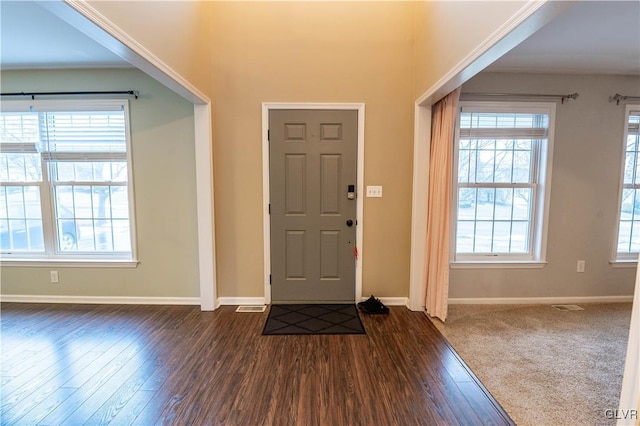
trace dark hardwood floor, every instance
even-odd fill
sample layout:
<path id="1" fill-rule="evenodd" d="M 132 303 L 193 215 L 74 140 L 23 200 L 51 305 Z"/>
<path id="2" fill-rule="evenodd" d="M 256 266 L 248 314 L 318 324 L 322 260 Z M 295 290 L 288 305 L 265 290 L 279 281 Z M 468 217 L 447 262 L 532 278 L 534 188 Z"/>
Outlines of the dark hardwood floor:
<path id="1" fill-rule="evenodd" d="M 193 306 L 65 305 L 2 303 L 1 308 L 1 425 L 164 424 L 187 425 L 457 425 L 514 424 L 508 416 L 466 367 L 424 314 L 412 312 L 403 307 L 393 307 L 389 315 L 361 315 L 367 335 L 261 336 L 267 313 L 234 313 L 234 307 L 224 306 L 213 312 L 203 312 Z"/>

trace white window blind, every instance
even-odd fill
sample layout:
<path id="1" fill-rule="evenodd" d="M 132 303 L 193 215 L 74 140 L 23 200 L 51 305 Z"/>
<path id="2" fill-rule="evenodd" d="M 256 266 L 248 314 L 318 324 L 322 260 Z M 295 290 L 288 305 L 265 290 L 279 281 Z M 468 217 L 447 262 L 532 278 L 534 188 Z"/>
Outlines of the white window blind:
<path id="1" fill-rule="evenodd" d="M 126 140 L 124 115 L 122 111 L 83 111 L 79 112 L 49 112 L 40 114 L 40 127 L 42 134 L 40 139 L 42 143 L 41 152 L 47 152 L 53 155 L 60 153 L 99 153 L 106 156 L 110 153 L 126 153 Z"/>

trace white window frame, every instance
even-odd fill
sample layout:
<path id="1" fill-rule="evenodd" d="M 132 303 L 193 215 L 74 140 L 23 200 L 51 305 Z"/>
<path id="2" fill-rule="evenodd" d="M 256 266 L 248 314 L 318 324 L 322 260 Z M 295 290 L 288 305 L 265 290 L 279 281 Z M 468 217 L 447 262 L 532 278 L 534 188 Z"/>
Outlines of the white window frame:
<path id="1" fill-rule="evenodd" d="M 457 254 L 456 249 L 458 193 L 458 171 L 460 124 L 460 113 L 457 118 L 453 146 L 453 158 L 451 194 L 450 247 L 450 265 L 452 269 L 479 268 L 543 268 L 546 264 L 547 236 L 551 186 L 555 124 L 556 103 L 540 102 L 500 102 L 478 101 L 461 101 L 459 105 L 459 113 L 464 109 L 471 109 L 475 112 L 525 113 L 548 114 L 549 120 L 547 143 L 540 144 L 534 172 L 538 180 L 533 189 L 534 204 L 531 219 L 530 254 Z"/>
<path id="2" fill-rule="evenodd" d="M 640 105 L 636 104 L 628 104 L 625 106 L 624 125 L 624 135 L 622 141 L 622 152 L 619 185 L 616 222 L 614 241 L 610 263 L 615 267 L 626 267 L 624 266 L 634 267 L 637 265 L 639 253 L 633 252 L 618 252 L 619 235 L 623 196 L 624 189 L 640 189 L 640 184 L 625 184 L 624 180 L 626 160 L 626 152 L 627 141 L 629 134 L 629 117 L 633 111 L 635 113 L 640 113 Z M 640 161 L 640 154 L 637 159 Z"/>
<path id="3" fill-rule="evenodd" d="M 63 252 L 58 249 L 57 238 L 53 233 L 57 230 L 53 224 L 55 216 L 54 205 L 52 199 L 54 186 L 50 180 L 50 168 L 44 154 L 41 158 L 42 181 L 34 183 L 41 187 L 42 220 L 44 232 L 45 248 L 45 253 L 12 252 L 6 251 L 0 252 L 0 266 L 60 266 L 103 267 L 136 267 L 138 263 L 137 250 L 135 213 L 132 151 L 129 108 L 129 103 L 128 99 L 92 100 L 84 100 L 66 99 L 64 100 L 18 100 L 2 101 L 1 110 L 5 112 L 62 112 L 93 111 L 122 109 L 124 113 L 126 148 L 128 200 L 129 216 L 129 227 L 131 246 L 131 252 L 124 253 L 102 252 L 98 253 L 76 252 Z M 3 185 L 11 185 L 3 181 Z"/>

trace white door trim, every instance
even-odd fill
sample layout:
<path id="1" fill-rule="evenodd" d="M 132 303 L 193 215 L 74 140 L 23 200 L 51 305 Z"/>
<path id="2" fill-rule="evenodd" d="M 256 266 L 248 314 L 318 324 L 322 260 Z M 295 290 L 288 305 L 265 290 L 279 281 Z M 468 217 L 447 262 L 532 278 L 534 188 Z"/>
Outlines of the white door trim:
<path id="1" fill-rule="evenodd" d="M 204 105 L 194 103 L 195 149 L 196 195 L 198 242 L 200 304 L 203 311 L 211 311 L 217 309 L 219 302 L 217 297 L 216 274 L 214 200 L 212 142 L 211 102 Z"/>
<path id="2" fill-rule="evenodd" d="M 269 121 L 269 111 L 290 109 L 297 110 L 354 110 L 358 112 L 357 157 L 357 188 L 356 219 L 357 223 L 356 234 L 356 242 L 359 254 L 356 264 L 355 296 L 357 301 L 361 300 L 362 290 L 363 231 L 364 179 L 364 143 L 365 103 L 295 103 L 263 102 L 262 107 L 262 159 L 263 181 L 263 224 L 264 246 L 264 286 L 265 304 L 271 304 L 270 266 L 271 262 L 270 227 L 269 205 L 270 201 L 269 180 L 269 143 L 268 139 Z"/>
<path id="3" fill-rule="evenodd" d="M 420 311 L 424 309 L 426 272 L 425 268 L 427 224 L 428 192 L 430 156 L 431 107 L 420 106 L 416 103 L 414 113 L 414 139 L 413 172 L 412 213 L 411 230 L 410 275 L 409 297 L 408 308 L 413 311 Z"/>

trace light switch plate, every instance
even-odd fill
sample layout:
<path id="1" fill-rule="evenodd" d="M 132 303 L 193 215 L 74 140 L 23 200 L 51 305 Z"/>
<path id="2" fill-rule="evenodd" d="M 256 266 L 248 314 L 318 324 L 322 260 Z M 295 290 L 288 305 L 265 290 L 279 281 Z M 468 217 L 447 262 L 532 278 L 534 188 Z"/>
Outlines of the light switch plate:
<path id="1" fill-rule="evenodd" d="M 381 186 L 367 186 L 366 196 L 369 197 L 382 197 L 382 193 L 383 187 Z"/>

